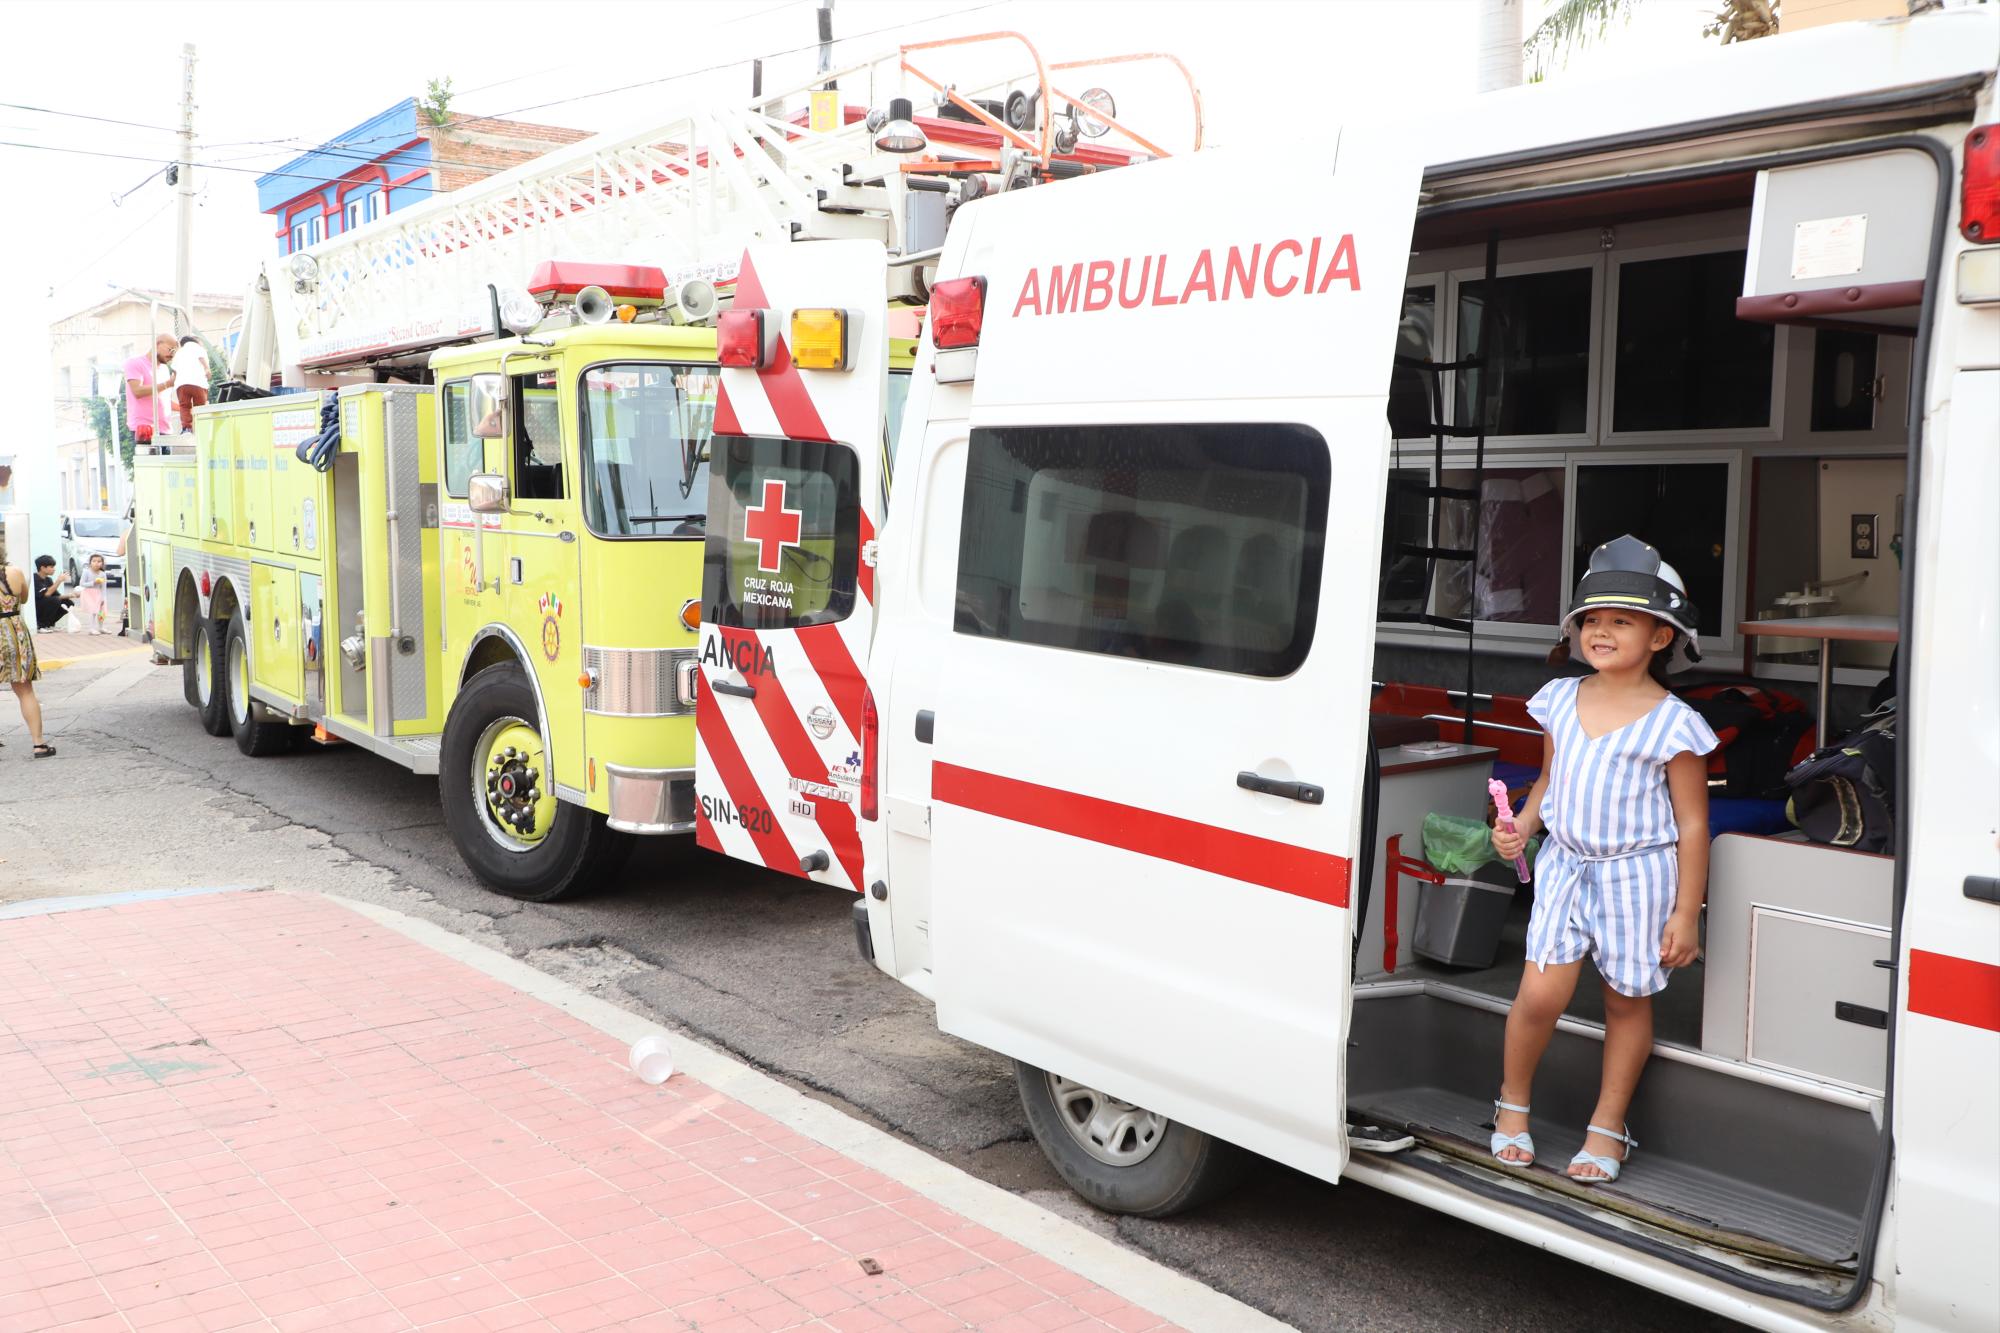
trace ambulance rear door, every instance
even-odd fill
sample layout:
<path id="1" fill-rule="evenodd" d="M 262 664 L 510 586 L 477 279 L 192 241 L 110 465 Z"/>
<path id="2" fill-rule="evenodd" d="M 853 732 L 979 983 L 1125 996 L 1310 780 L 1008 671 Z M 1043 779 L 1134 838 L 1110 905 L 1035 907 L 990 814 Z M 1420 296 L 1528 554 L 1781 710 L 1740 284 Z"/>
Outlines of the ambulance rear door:
<path id="1" fill-rule="evenodd" d="M 950 608 L 919 644 L 899 638 L 898 655 L 924 658 L 921 699 L 897 665 L 883 735 L 921 726 L 930 754 L 933 989 L 941 1028 L 1039 1068 L 1065 1088 L 1081 1084 L 1331 1180 L 1345 1166 L 1344 1049 L 1387 439 L 1385 406 L 1418 183 L 1416 163 L 1344 142 L 1339 153 L 1260 166 L 1216 153 L 1003 196 L 962 209 L 933 292 L 955 278 L 984 277 L 985 304 L 965 425 L 926 449 L 939 474 L 959 478 Z"/>
<path id="2" fill-rule="evenodd" d="M 888 353 L 885 251 L 874 241 L 829 241 L 753 247 L 742 260 L 732 305 L 718 325 L 720 378 L 711 451 L 697 721 L 697 840 L 712 851 L 857 892 L 862 888 L 862 854 L 857 821 L 865 663 L 872 625 L 873 568 L 865 561 L 883 511 L 882 439 Z M 742 364 L 749 338 L 758 339 L 751 366 Z"/>

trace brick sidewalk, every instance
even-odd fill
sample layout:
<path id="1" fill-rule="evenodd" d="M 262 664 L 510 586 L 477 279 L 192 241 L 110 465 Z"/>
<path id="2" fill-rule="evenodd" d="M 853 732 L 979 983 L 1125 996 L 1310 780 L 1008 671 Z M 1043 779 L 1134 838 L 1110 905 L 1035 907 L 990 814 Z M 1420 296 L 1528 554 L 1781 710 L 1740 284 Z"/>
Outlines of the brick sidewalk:
<path id="1" fill-rule="evenodd" d="M 39 662 L 46 669 L 53 669 L 112 654 L 142 652 L 144 648 L 137 634 L 122 636 L 116 634 L 94 635 L 70 632 L 42 631 L 34 635 L 35 650 Z"/>
<path id="2" fill-rule="evenodd" d="M 623 1044 L 555 1008 L 321 898 L 237 892 L 0 920 L 0 1222 L 0 1328 L 451 1330 L 1009 1330 L 1166 1328 L 1158 1317 L 684 1075 L 650 1088 L 628 1071 Z"/>

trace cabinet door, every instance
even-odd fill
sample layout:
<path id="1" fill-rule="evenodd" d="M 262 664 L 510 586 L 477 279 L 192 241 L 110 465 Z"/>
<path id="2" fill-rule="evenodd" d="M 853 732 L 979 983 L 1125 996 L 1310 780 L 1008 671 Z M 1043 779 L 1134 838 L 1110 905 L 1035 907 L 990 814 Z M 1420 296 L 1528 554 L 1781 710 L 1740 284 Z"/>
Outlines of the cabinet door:
<path id="1" fill-rule="evenodd" d="M 1890 974 L 1875 963 L 1892 957 L 1888 932 L 1879 928 L 1760 906 L 1753 912 L 1749 1048 L 1749 1061 L 1876 1091 L 1885 1087 Z"/>
<path id="2" fill-rule="evenodd" d="M 252 674 L 258 685 L 275 692 L 293 704 L 301 699 L 302 663 L 297 571 L 259 563 L 253 567 L 253 593 L 248 634 L 252 658 Z"/>
<path id="3" fill-rule="evenodd" d="M 196 536 L 216 543 L 233 544 L 236 539 L 234 520 L 236 488 L 235 480 L 238 431 L 234 419 L 226 416 L 213 419 L 207 449 L 198 456 Z"/>

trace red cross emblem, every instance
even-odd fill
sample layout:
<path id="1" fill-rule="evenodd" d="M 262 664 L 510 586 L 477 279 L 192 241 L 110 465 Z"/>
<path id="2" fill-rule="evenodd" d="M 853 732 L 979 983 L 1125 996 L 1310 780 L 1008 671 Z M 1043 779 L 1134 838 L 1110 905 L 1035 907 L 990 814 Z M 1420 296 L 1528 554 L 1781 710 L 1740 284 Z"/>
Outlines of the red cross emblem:
<path id="1" fill-rule="evenodd" d="M 802 529 L 802 511 L 785 507 L 786 481 L 765 480 L 763 504 L 746 509 L 744 539 L 759 545 L 758 567 L 761 572 L 772 573 L 780 572 L 783 547 L 799 545 Z"/>

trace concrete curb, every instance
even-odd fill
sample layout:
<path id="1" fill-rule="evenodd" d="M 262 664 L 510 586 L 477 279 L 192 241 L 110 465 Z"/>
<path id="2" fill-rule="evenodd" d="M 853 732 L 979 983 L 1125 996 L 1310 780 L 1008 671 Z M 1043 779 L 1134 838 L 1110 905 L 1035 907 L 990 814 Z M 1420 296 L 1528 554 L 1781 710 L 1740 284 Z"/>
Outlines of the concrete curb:
<path id="1" fill-rule="evenodd" d="M 1061 1265 L 1126 1300 L 1188 1329 L 1276 1333 L 1293 1327 L 1002 1188 L 980 1180 L 914 1146 L 802 1094 L 728 1054 L 679 1033 L 671 1035 L 676 1070 L 907 1187 L 938 1204 Z M 627 1044 L 659 1030 L 654 1024 L 522 962 L 433 924 L 378 905 L 332 895 L 321 896 L 557 1008 Z"/>

